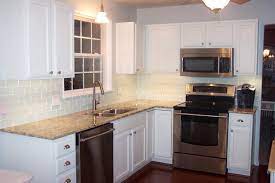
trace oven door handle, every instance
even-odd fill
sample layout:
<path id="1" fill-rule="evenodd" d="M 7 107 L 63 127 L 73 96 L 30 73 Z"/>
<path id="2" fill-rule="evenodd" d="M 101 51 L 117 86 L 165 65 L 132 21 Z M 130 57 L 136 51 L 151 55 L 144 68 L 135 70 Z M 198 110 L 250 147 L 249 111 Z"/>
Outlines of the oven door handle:
<path id="1" fill-rule="evenodd" d="M 175 113 L 175 115 L 181 115 L 192 116 L 205 117 L 220 118 L 226 118 L 229 116 L 219 115 L 221 116 L 211 115 L 200 114 L 188 113 Z"/>

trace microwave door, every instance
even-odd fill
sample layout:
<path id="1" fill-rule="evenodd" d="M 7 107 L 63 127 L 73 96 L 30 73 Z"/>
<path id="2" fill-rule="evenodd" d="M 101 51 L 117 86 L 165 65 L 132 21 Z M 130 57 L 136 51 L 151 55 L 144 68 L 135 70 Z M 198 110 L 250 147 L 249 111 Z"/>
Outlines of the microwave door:
<path id="1" fill-rule="evenodd" d="M 181 60 L 181 75 L 186 76 L 210 76 L 208 75 L 216 76 L 219 72 L 219 61 L 218 57 L 185 57 L 183 56 Z"/>

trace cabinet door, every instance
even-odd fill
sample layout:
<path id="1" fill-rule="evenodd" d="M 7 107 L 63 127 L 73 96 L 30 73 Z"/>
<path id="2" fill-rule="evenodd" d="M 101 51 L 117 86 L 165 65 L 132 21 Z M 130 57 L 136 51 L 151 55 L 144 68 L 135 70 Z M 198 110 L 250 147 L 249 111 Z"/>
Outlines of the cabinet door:
<path id="1" fill-rule="evenodd" d="M 206 25 L 203 23 L 185 23 L 187 24 L 182 24 L 181 33 L 181 47 L 184 48 L 192 48 L 205 47 L 206 45 L 205 46 L 206 38 L 205 40 L 206 29 Z"/>
<path id="2" fill-rule="evenodd" d="M 166 159 L 172 158 L 172 112 L 170 111 L 156 110 L 155 113 L 155 120 L 154 124 L 155 134 L 154 155 L 155 156 Z"/>
<path id="3" fill-rule="evenodd" d="M 180 25 L 173 25 L 170 24 L 166 25 L 153 25 L 147 26 L 147 30 L 146 39 L 147 42 L 146 47 L 146 72 L 153 73 L 171 73 L 179 71 L 180 59 Z"/>
<path id="4" fill-rule="evenodd" d="M 235 37 L 234 35 L 235 47 L 235 51 L 234 49 L 235 57 L 235 75 L 254 75 L 256 74 L 257 64 L 257 52 L 258 52 L 257 48 L 258 22 L 256 21 L 252 21 L 250 22 L 246 22 L 236 23 L 234 27 Z"/>
<path id="5" fill-rule="evenodd" d="M 146 135 L 145 126 L 142 125 L 132 130 L 133 132 L 133 148 L 132 152 L 133 158 L 132 157 L 133 163 L 133 170 L 135 170 L 139 168 L 145 163 L 146 159 Z"/>
<path id="6" fill-rule="evenodd" d="M 243 170 L 249 170 L 250 166 L 251 151 L 250 142 L 250 129 L 249 127 L 231 126 L 230 130 L 229 131 L 229 135 L 228 144 L 229 142 L 228 149 L 228 168 L 232 169 Z"/>
<path id="7" fill-rule="evenodd" d="M 132 134 L 131 130 L 129 130 L 115 135 L 114 138 L 114 146 L 113 144 L 114 150 L 114 178 L 115 182 L 117 182 L 127 176 L 131 171 L 131 155 L 130 157 L 131 149 L 131 138 Z"/>
<path id="8" fill-rule="evenodd" d="M 64 3 L 63 3 L 56 1 L 54 7 L 54 54 L 55 74 L 59 77 L 73 77 L 74 75 L 74 71 L 73 50 L 73 12 L 70 6 Z"/>
<path id="9" fill-rule="evenodd" d="M 51 7 L 50 1 L 34 0 L 36 1 L 30 1 L 29 18 L 29 39 L 30 53 L 29 55 L 30 77 L 34 79 L 37 78 L 47 78 L 52 76 L 51 53 L 51 42 L 50 44 L 51 36 L 51 11 L 50 7 Z"/>
<path id="10" fill-rule="evenodd" d="M 214 22 L 212 23 L 207 23 L 207 32 L 206 30 L 207 36 L 206 34 L 207 41 L 206 46 L 209 47 L 217 47 L 221 48 L 228 47 L 233 47 L 233 24 L 229 22 Z"/>
<path id="11" fill-rule="evenodd" d="M 154 122 L 155 116 L 154 118 L 155 113 L 154 111 L 151 111 L 147 112 L 147 125 L 146 123 L 147 127 L 146 126 L 147 134 L 147 158 L 145 159 L 150 160 L 153 158 L 154 148 L 153 149 L 154 145 Z"/>
<path id="12" fill-rule="evenodd" d="M 126 22 L 122 23 L 117 23 L 116 26 L 116 72 L 119 74 L 135 74 L 136 72 L 135 43 L 136 42 L 135 38 L 136 26 L 134 22 Z"/>

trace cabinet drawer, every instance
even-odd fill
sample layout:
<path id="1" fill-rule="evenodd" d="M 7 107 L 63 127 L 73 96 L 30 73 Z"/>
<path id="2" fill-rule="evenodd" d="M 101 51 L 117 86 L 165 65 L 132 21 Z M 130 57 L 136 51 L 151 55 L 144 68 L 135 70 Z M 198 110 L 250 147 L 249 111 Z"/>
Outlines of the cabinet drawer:
<path id="1" fill-rule="evenodd" d="M 56 140 L 58 141 L 55 141 L 55 154 L 57 158 L 73 152 L 74 152 L 76 147 L 75 146 L 75 135 L 71 135 L 66 137 Z"/>
<path id="2" fill-rule="evenodd" d="M 76 165 L 76 155 L 74 152 L 64 157 L 57 159 L 56 164 L 56 174 L 58 175 L 62 173 L 75 167 Z"/>
<path id="3" fill-rule="evenodd" d="M 60 183 L 76 183 L 76 171 L 77 170 L 73 169 L 69 171 L 64 173 L 65 174 L 62 174 L 57 177 L 57 181 L 55 182 Z"/>
<path id="4" fill-rule="evenodd" d="M 232 126 L 241 126 L 245 127 L 247 126 L 251 126 L 253 122 L 253 115 L 247 114 L 246 114 L 230 113 L 229 118 L 230 122 Z"/>

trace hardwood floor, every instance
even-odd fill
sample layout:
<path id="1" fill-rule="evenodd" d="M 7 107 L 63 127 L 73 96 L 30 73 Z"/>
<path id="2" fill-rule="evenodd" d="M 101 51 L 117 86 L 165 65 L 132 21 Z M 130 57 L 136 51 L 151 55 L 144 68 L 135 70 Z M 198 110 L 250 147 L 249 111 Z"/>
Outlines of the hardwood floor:
<path id="1" fill-rule="evenodd" d="M 205 173 L 192 171 L 173 168 L 172 166 L 162 164 L 153 162 L 148 165 L 135 174 L 125 181 L 125 183 L 268 183 L 269 179 L 267 173 L 267 167 L 263 166 L 258 167 L 254 168 L 253 173 L 251 177 L 247 177 L 234 175 L 228 175 L 224 176 Z"/>

